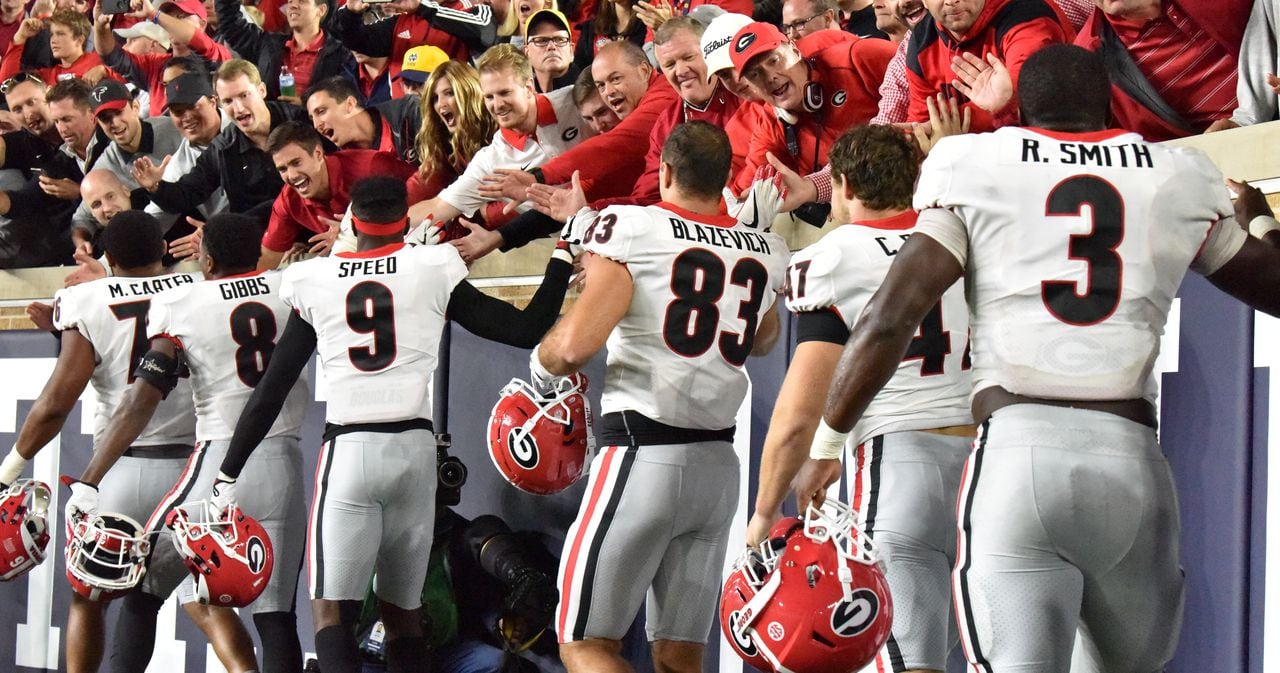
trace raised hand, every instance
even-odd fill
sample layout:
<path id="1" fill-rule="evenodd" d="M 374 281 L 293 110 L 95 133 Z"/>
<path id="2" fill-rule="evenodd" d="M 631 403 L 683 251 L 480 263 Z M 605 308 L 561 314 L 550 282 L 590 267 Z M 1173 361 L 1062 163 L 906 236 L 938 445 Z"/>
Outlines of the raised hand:
<path id="1" fill-rule="evenodd" d="M 994 113 L 1004 108 L 1013 97 L 1014 89 L 1012 78 L 1002 61 L 994 54 L 988 54 L 985 61 L 968 52 L 963 52 L 952 59 L 952 69 L 958 78 L 952 81 L 952 85 L 976 105 L 987 112 Z"/>
<path id="2" fill-rule="evenodd" d="M 488 230 L 482 226 L 460 217 L 458 221 L 470 232 L 466 236 L 449 241 L 458 251 L 464 261 L 469 265 L 500 247 L 503 241 L 502 236 L 496 232 Z"/>
<path id="3" fill-rule="evenodd" d="M 534 209 L 560 222 L 566 222 L 588 204 L 580 181 L 579 172 L 575 171 L 572 176 L 570 185 L 566 187 L 555 187 L 536 183 L 527 188 L 528 198 Z"/>
<path id="4" fill-rule="evenodd" d="M 954 98 L 948 100 L 940 95 L 936 97 L 927 97 L 926 101 L 929 113 L 929 122 L 915 124 L 912 128 L 912 132 L 922 153 L 927 155 L 932 148 L 944 137 L 968 133 L 970 128 L 971 110 L 967 107 L 962 110 Z"/>
<path id="5" fill-rule="evenodd" d="M 166 168 L 173 156 L 168 154 L 158 167 L 149 157 L 142 157 L 136 160 L 130 170 L 130 174 L 140 187 L 149 192 L 154 192 L 161 181 Z"/>
<path id="6" fill-rule="evenodd" d="M 770 229 L 774 220 L 781 211 L 786 198 L 785 177 L 771 165 L 762 165 L 756 172 L 752 185 L 735 216 L 739 224 L 755 229 L 766 231 Z"/>

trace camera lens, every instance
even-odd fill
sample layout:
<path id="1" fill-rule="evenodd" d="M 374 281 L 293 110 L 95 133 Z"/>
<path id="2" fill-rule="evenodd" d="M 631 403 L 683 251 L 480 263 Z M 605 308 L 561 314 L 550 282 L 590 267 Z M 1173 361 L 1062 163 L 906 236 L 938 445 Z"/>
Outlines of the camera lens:
<path id="1" fill-rule="evenodd" d="M 465 466 L 459 459 L 452 457 L 448 457 L 439 463 L 438 474 L 438 480 L 441 487 L 450 489 L 459 488 L 465 483 L 467 476 L 467 470 Z"/>

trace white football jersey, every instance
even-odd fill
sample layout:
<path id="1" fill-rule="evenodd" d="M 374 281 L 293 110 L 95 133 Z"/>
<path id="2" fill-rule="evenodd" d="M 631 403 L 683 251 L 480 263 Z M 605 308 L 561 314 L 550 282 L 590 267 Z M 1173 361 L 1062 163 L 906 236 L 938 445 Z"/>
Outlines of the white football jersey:
<path id="1" fill-rule="evenodd" d="M 653 206 L 617 206 L 606 208 L 583 234 L 584 249 L 627 265 L 634 289 L 629 309 L 607 339 L 607 374 L 602 399 L 603 413 L 633 410 L 651 419 L 680 428 L 717 430 L 731 427 L 749 385 L 743 366 L 751 350 L 759 320 L 772 306 L 784 279 L 788 250 L 781 236 L 738 225 L 731 216 L 704 217 L 663 202 Z"/>
<path id="2" fill-rule="evenodd" d="M 341 253 L 293 264 L 284 270 L 279 296 L 316 330 L 319 360 L 329 387 L 327 421 L 337 424 L 388 422 L 432 417 L 431 382 L 436 369 L 439 346 L 451 292 L 469 273 L 455 247 L 447 245 L 408 247 L 401 243 L 365 252 Z"/>
<path id="3" fill-rule="evenodd" d="M 1115 400 L 1154 396 L 1157 387 L 1152 372 L 1170 306 L 1189 264 L 1237 230 L 1222 175 L 1199 150 L 1147 144 L 1138 135 L 1118 130 L 1074 135 L 1007 126 L 990 134 L 957 136 L 941 140 L 924 163 L 915 198 L 916 209 L 949 209 L 960 221 L 942 228 L 928 212 L 922 214 L 919 230 L 942 243 L 966 265 L 970 306 L 975 391 L 997 384 L 1016 394 L 1055 399 Z"/>
<path id="4" fill-rule="evenodd" d="M 956 282 L 926 316 L 897 371 L 871 403 L 850 436 L 858 444 L 887 432 L 930 429 L 972 423 L 969 405 L 972 381 L 967 360 L 968 328 L 968 307 L 965 301 L 963 282 Z M 793 313 L 832 309 L 850 331 L 886 276 L 899 248 L 915 230 L 916 212 L 910 211 L 896 217 L 838 227 L 792 257 L 786 290 L 787 306 Z"/>
<path id="5" fill-rule="evenodd" d="M 264 372 L 275 345 L 292 311 L 278 296 L 282 273 L 271 271 L 187 284 L 162 293 L 152 300 L 148 323 L 149 337 L 165 336 L 175 341 L 182 349 L 189 369 L 196 414 L 196 436 L 200 441 L 229 440 L 245 404 Z M 308 381 L 304 374 L 294 386 L 267 437 L 286 436 L 297 438 L 309 398 Z"/>
<path id="6" fill-rule="evenodd" d="M 133 373 L 143 355 L 150 349 L 147 334 L 147 315 L 154 295 L 169 289 L 191 285 L 200 279 L 197 275 L 180 273 L 149 277 L 106 277 L 60 290 L 54 296 L 54 326 L 60 330 L 75 329 L 93 345 L 96 365 L 90 380 L 97 394 L 97 405 L 94 411 L 94 442 L 99 442 L 108 422 L 134 378 Z M 160 404 L 133 446 L 152 446 L 194 443 L 195 418 L 190 384 L 184 378 Z"/>

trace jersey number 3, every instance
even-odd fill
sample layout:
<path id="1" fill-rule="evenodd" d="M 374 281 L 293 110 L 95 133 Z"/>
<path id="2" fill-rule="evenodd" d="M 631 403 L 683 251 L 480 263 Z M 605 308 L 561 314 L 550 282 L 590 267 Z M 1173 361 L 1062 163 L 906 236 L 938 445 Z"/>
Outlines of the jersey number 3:
<path id="1" fill-rule="evenodd" d="M 1092 228 L 1090 233 L 1071 235 L 1068 247 L 1068 258 L 1086 263 L 1087 275 L 1083 290 L 1079 281 L 1059 280 L 1046 280 L 1041 283 L 1042 300 L 1048 311 L 1058 320 L 1071 325 L 1086 326 L 1099 323 L 1110 317 L 1119 305 L 1123 272 L 1122 260 L 1116 249 L 1124 239 L 1124 205 L 1121 195 L 1109 182 L 1095 176 L 1081 175 L 1063 180 L 1050 193 L 1046 202 L 1046 216 L 1080 217 L 1084 206 L 1089 206 Z"/>
<path id="2" fill-rule="evenodd" d="M 671 287 L 674 298 L 667 307 L 663 324 L 664 340 L 673 352 L 686 357 L 697 357 L 705 353 L 718 340 L 720 352 L 726 361 L 735 366 L 742 366 L 752 350 L 759 318 L 759 312 L 768 283 L 768 272 L 760 262 L 751 258 L 740 259 L 728 274 L 727 282 L 747 289 L 748 298 L 739 305 L 738 318 L 745 323 L 742 333 L 719 331 L 719 301 L 724 293 L 726 281 L 726 266 L 720 258 L 707 250 L 693 249 L 679 255 L 672 266 Z"/>

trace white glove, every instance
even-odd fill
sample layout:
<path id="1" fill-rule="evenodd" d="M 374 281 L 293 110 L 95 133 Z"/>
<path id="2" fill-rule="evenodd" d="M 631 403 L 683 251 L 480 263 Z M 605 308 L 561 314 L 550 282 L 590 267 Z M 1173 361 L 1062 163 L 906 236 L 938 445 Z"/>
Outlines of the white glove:
<path id="1" fill-rule="evenodd" d="M 755 175 L 752 186 L 734 217 L 743 226 L 764 231 L 769 231 L 774 220 L 781 211 L 786 197 L 786 190 L 783 184 L 783 177 L 770 165 L 766 164 L 758 169 Z"/>
<path id="2" fill-rule="evenodd" d="M 97 516 L 99 492 L 96 486 L 76 480 L 69 480 L 64 477 L 64 482 L 70 487 L 71 495 L 68 499 L 65 506 L 65 518 L 69 525 L 81 519 L 88 519 Z"/>
<path id="3" fill-rule="evenodd" d="M 226 512 L 236 501 L 235 496 L 236 484 L 236 480 L 227 476 L 223 473 L 219 472 L 212 487 L 212 494 L 210 501 L 219 514 Z"/>
<path id="4" fill-rule="evenodd" d="M 599 214 L 588 206 L 581 209 L 567 221 L 561 232 L 557 249 L 552 255 L 570 263 L 582 253 L 583 237 L 585 231 Z"/>
<path id="5" fill-rule="evenodd" d="M 436 245 L 440 243 L 444 232 L 445 222 L 434 222 L 429 216 L 420 223 L 409 231 L 404 238 L 405 242 L 410 245 Z"/>

